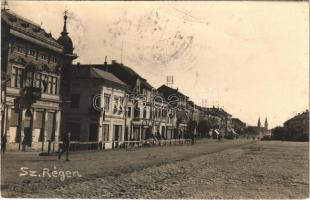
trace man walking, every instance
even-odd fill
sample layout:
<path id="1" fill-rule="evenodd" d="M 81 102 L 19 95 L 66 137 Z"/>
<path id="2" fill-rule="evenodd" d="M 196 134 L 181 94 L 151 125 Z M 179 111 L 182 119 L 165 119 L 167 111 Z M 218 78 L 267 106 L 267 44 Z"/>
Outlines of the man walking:
<path id="1" fill-rule="evenodd" d="M 60 149 L 58 156 L 58 159 L 60 159 L 63 153 L 66 152 L 66 161 L 70 161 L 69 158 L 69 154 L 70 140 L 71 134 L 70 130 L 66 132 L 64 136 L 63 143 L 61 147 L 61 151 Z"/>

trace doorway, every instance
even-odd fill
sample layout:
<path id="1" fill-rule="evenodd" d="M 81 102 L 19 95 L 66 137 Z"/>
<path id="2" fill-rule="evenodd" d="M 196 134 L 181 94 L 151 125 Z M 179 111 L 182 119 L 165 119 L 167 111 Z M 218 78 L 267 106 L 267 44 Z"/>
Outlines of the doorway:
<path id="1" fill-rule="evenodd" d="M 116 142 L 115 144 L 115 148 L 118 148 L 119 144 L 119 140 L 120 141 L 122 137 L 121 133 L 122 135 L 122 129 L 121 125 L 114 125 L 114 141 Z"/>
<path id="2" fill-rule="evenodd" d="M 94 123 L 92 123 L 90 124 L 89 133 L 89 141 L 97 141 L 98 139 L 98 125 Z"/>

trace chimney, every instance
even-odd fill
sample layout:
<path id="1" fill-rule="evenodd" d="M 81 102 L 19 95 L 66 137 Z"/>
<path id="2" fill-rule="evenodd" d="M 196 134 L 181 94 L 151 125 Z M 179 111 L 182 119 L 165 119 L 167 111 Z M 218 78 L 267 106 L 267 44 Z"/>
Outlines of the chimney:
<path id="1" fill-rule="evenodd" d="M 116 64 L 117 63 L 116 60 L 112 60 L 112 64 Z"/>
<path id="2" fill-rule="evenodd" d="M 79 67 L 80 66 L 80 62 L 77 62 L 77 67 Z"/>
<path id="3" fill-rule="evenodd" d="M 107 65 L 107 56 L 105 56 L 104 66 L 105 65 Z"/>

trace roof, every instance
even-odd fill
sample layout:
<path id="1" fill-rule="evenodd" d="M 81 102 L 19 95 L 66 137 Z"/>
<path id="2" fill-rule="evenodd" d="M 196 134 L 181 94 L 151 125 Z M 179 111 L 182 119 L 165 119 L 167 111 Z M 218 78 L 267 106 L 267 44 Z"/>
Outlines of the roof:
<path id="1" fill-rule="evenodd" d="M 81 66 L 77 67 L 78 66 L 73 67 L 73 76 L 79 78 L 86 78 L 101 79 L 108 80 L 108 81 L 116 83 L 123 86 L 127 86 L 127 85 L 115 76 L 112 74 L 103 70 L 96 68 L 91 65 L 86 66 L 86 65 Z"/>
<path id="2" fill-rule="evenodd" d="M 247 124 L 245 123 L 238 118 L 232 118 L 232 121 L 236 122 L 240 124 L 245 124 L 243 125 Z"/>
<path id="3" fill-rule="evenodd" d="M 21 16 L 20 16 L 13 12 L 9 10 L 2 10 L 1 15 L 1 20 L 10 26 L 11 28 L 29 36 L 45 42 L 51 44 L 60 48 L 64 47 L 58 43 L 55 38 L 53 38 L 51 33 L 48 33 L 37 24 L 34 22 Z"/>
<path id="4" fill-rule="evenodd" d="M 186 97 L 184 98 L 189 98 L 189 97 L 182 93 L 177 90 L 179 89 L 175 89 L 170 87 L 166 85 L 161 85 L 163 86 L 160 86 L 157 90 L 165 95 L 170 94 L 168 95 L 175 94 L 179 96 Z"/>
<path id="5" fill-rule="evenodd" d="M 134 87 L 138 78 L 141 80 L 141 84 L 146 88 L 151 90 L 153 87 L 148 83 L 146 79 L 141 76 L 135 71 L 131 68 L 122 64 L 112 61 L 112 63 L 110 64 L 94 64 L 93 66 L 97 68 L 102 69 L 111 73 L 117 77 L 132 88 Z"/>
<path id="6" fill-rule="evenodd" d="M 308 110 L 304 111 L 306 112 L 300 113 L 284 122 L 284 124 L 286 124 L 292 121 L 306 119 L 304 118 L 308 119 L 307 118 L 309 119 L 309 111 Z"/>

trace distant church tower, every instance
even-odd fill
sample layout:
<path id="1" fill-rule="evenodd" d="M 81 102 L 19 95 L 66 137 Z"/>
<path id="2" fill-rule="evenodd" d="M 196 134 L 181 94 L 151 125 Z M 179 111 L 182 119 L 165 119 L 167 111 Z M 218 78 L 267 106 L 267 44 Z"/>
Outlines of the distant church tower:
<path id="1" fill-rule="evenodd" d="M 264 127 L 267 131 L 268 129 L 268 124 L 267 117 L 265 118 Z"/>
<path id="2" fill-rule="evenodd" d="M 261 127 L 260 116 L 258 119 L 257 127 L 261 128 L 259 127 Z"/>

